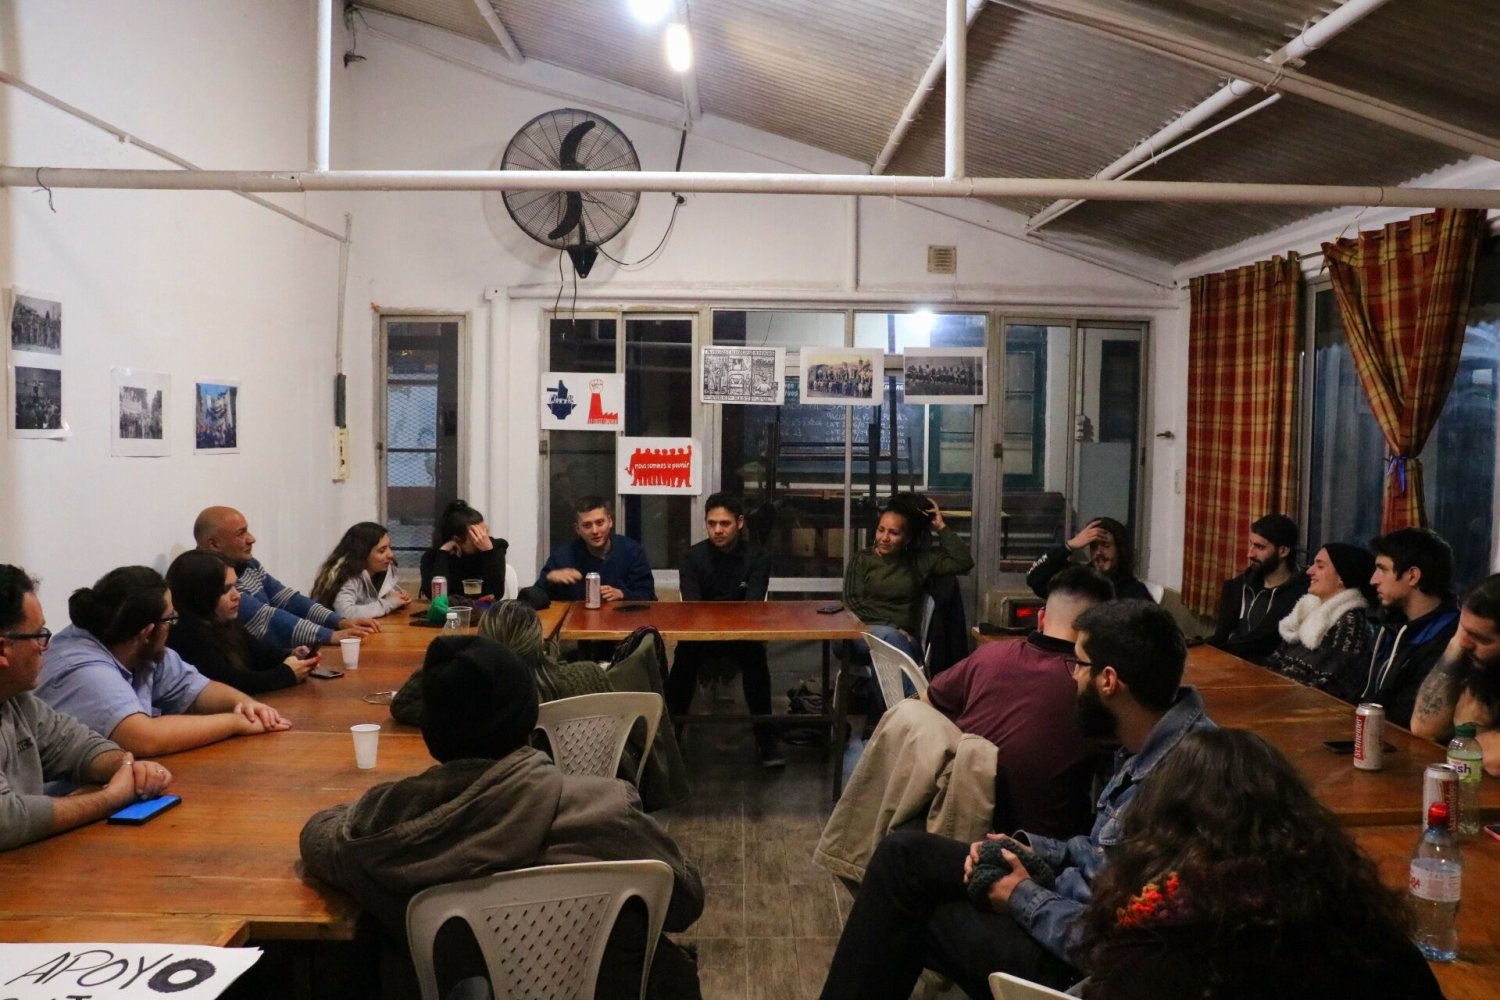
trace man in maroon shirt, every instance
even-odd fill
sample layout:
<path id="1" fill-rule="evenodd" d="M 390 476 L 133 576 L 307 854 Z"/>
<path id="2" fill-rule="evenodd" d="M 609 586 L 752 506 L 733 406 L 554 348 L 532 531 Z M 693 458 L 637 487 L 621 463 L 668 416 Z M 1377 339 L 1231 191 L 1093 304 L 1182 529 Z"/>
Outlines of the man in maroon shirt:
<path id="1" fill-rule="evenodd" d="M 1062 838 L 1087 831 L 1091 822 L 1090 793 L 1093 748 L 1073 722 L 1078 689 L 1067 659 L 1074 655 L 1074 619 L 1086 609 L 1115 596 L 1109 580 L 1087 566 L 1075 566 L 1058 573 L 1050 582 L 1042 630 L 1022 640 L 982 643 L 974 653 L 935 677 L 923 699 L 951 719 L 961 731 L 984 736 L 998 748 L 995 829 L 1002 832 L 1023 828 Z"/>

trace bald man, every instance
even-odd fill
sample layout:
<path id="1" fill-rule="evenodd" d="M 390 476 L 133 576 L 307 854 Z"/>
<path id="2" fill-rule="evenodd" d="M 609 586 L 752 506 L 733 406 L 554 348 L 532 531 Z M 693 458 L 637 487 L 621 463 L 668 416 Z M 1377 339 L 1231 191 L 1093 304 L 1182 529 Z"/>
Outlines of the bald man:
<path id="1" fill-rule="evenodd" d="M 204 509 L 195 520 L 193 531 L 197 548 L 217 554 L 236 569 L 240 595 L 239 618 L 245 628 L 258 638 L 278 648 L 325 645 L 347 637 L 356 637 L 379 631 L 377 623 L 371 619 L 342 619 L 333 611 L 272 577 L 252 554 L 255 539 L 243 514 L 234 508 L 215 506 Z"/>

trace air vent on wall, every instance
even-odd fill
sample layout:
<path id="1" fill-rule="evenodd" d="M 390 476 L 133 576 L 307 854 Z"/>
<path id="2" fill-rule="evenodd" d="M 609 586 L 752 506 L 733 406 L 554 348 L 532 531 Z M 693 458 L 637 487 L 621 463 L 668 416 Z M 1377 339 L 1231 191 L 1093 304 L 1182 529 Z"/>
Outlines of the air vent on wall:
<path id="1" fill-rule="evenodd" d="M 949 246 L 929 245 L 927 249 L 927 272 L 933 274 L 956 274 L 957 251 L 955 246 Z"/>

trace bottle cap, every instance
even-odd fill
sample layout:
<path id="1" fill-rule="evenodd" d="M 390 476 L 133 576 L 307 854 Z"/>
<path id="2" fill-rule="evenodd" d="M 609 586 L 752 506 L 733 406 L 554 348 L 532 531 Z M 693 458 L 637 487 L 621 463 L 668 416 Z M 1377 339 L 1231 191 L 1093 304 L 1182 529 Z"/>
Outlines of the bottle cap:
<path id="1" fill-rule="evenodd" d="M 1459 738 L 1475 738 L 1477 734 L 1477 724 L 1473 723 L 1463 723 L 1455 726 L 1454 735 Z"/>
<path id="2" fill-rule="evenodd" d="M 1437 826 L 1447 828 L 1449 824 L 1449 805 L 1445 802 L 1439 801 L 1430 805 L 1428 810 L 1427 823 L 1428 827 Z"/>
<path id="3" fill-rule="evenodd" d="M 456 611 L 448 611 L 446 614 L 446 620 L 456 620 L 458 616 Z"/>

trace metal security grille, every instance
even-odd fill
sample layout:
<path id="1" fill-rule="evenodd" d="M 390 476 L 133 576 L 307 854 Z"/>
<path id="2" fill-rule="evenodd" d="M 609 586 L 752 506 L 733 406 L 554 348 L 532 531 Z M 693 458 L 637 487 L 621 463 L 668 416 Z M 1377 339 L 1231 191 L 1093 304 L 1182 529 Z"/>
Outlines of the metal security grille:
<path id="1" fill-rule="evenodd" d="M 456 496 L 457 472 L 458 411 L 457 382 L 459 323 L 453 320 L 383 319 L 385 346 L 384 436 L 383 447 L 385 520 L 401 565 L 414 571 L 422 552 L 431 546 L 436 518 L 442 507 Z"/>

